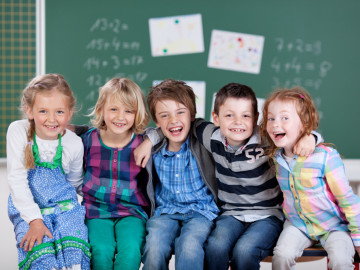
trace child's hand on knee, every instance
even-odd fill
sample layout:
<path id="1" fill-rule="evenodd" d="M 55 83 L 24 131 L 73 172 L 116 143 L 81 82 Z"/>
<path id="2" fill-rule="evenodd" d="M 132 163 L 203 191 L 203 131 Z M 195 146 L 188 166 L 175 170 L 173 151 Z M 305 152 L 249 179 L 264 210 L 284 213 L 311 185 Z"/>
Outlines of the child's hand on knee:
<path id="1" fill-rule="evenodd" d="M 20 249 L 24 247 L 24 251 L 31 251 L 36 242 L 37 242 L 39 246 L 42 242 L 42 240 L 45 235 L 49 237 L 49 238 L 53 238 L 52 234 L 51 233 L 48 228 L 44 224 L 42 219 L 36 219 L 32 221 L 29 223 L 30 227 L 26 234 L 21 241 L 20 245 Z"/>

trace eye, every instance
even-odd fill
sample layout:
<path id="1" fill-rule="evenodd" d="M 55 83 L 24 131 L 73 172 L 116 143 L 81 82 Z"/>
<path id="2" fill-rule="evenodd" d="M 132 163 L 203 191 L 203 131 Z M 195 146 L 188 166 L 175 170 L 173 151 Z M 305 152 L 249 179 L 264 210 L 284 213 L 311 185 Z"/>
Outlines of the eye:
<path id="1" fill-rule="evenodd" d="M 268 120 L 269 122 L 274 121 L 274 118 L 268 118 Z"/>
<path id="2" fill-rule="evenodd" d="M 168 114 L 162 114 L 161 113 L 160 118 L 164 119 L 168 117 Z"/>
<path id="3" fill-rule="evenodd" d="M 285 116 L 280 119 L 284 120 L 288 120 L 288 117 Z"/>
<path id="4" fill-rule="evenodd" d="M 64 111 L 60 110 L 59 111 L 58 109 L 57 114 L 64 114 Z"/>
<path id="5" fill-rule="evenodd" d="M 226 114 L 225 117 L 232 117 L 232 114 Z"/>
<path id="6" fill-rule="evenodd" d="M 44 114 L 46 113 L 46 110 L 40 110 L 39 113 Z"/>
<path id="7" fill-rule="evenodd" d="M 248 114 L 246 114 L 245 113 L 244 118 L 250 118 L 252 116 Z"/>
<path id="8" fill-rule="evenodd" d="M 115 112 L 117 111 L 117 108 L 110 108 L 110 111 Z"/>
<path id="9" fill-rule="evenodd" d="M 128 114 L 132 114 L 136 113 L 132 110 L 129 109 L 124 111 Z"/>

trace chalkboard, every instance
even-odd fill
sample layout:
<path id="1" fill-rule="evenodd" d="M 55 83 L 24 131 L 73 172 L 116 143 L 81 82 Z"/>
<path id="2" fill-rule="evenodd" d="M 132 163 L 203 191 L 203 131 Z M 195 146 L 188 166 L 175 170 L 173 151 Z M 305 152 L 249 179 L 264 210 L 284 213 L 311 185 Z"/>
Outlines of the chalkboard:
<path id="1" fill-rule="evenodd" d="M 203 1 L 181 1 L 159 0 L 155 1 L 125 0 L 76 0 L 47 0 L 45 10 L 46 38 L 46 72 L 62 73 L 68 81 L 76 94 L 81 111 L 74 118 L 75 123 L 88 123 L 87 110 L 96 103 L 98 87 L 114 76 L 130 77 L 137 82 L 146 94 L 154 81 L 172 78 L 187 81 L 201 81 L 206 85 L 205 110 L 205 118 L 209 119 L 212 105 L 213 95 L 219 88 L 230 82 L 238 82 L 251 86 L 259 98 L 265 98 L 275 88 L 301 85 L 311 93 L 318 107 L 321 117 L 320 130 L 326 141 L 334 143 L 344 158 L 360 158 L 358 142 L 360 131 L 359 119 L 360 80 L 360 36 L 358 32 L 360 3 L 358 0 L 320 0 L 314 1 L 264 0 L 242 1 L 238 0 L 216 1 L 211 0 Z M 239 33 L 263 37 L 263 42 L 259 72 L 239 71 L 208 66 L 213 31 L 228 33 Z M 203 48 L 195 52 L 161 56 L 153 56 L 149 27 L 149 21 L 165 17 L 175 18 L 173 23 L 181 23 L 185 15 L 200 15 Z M 165 39 L 168 33 L 164 33 L 160 38 Z M 165 50 L 159 53 L 167 54 Z"/>
<path id="2" fill-rule="evenodd" d="M 19 109 L 21 93 L 25 86 L 31 78 L 35 76 L 36 70 L 36 29 L 35 25 L 36 11 L 35 0 L 27 1 L 21 1 L 17 0 L 9 1 L 1 1 L 0 7 L 1 15 L 1 36 L 0 45 L 1 49 L 0 60 L 0 128 L 0 163 L 3 163 L 2 158 L 6 158 L 6 134 L 8 125 L 12 122 L 22 117 Z"/>

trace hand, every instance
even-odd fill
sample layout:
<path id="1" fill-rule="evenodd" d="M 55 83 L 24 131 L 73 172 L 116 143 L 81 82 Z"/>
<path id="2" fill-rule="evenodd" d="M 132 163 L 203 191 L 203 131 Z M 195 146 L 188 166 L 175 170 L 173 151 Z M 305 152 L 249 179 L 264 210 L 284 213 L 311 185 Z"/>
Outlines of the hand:
<path id="1" fill-rule="evenodd" d="M 355 246 L 355 249 L 359 256 L 360 256 L 360 246 Z"/>
<path id="2" fill-rule="evenodd" d="M 49 238 L 53 238 L 52 234 L 51 233 L 45 225 L 42 219 L 36 219 L 32 221 L 29 223 L 30 227 L 26 234 L 21 241 L 20 245 L 20 249 L 24 247 L 24 251 L 31 251 L 36 242 L 39 246 L 42 242 L 42 240 L 45 235 L 49 237 Z"/>
<path id="3" fill-rule="evenodd" d="M 151 155 L 152 144 L 150 140 L 147 137 L 134 151 L 134 156 L 137 167 L 138 166 L 145 168 L 146 165 Z"/>
<path id="4" fill-rule="evenodd" d="M 293 151 L 296 155 L 301 156 L 307 156 L 311 154 L 314 151 L 315 147 L 315 138 L 312 134 L 308 135 L 305 134 L 298 142 L 294 147 Z"/>

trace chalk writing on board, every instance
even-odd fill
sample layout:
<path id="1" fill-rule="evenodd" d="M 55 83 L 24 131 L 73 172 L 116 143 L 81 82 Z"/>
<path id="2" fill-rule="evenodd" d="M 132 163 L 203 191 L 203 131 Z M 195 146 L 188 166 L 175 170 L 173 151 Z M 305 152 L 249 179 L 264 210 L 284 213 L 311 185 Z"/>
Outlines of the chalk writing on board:
<path id="1" fill-rule="evenodd" d="M 270 67 L 273 73 L 272 80 L 272 88 L 290 88 L 296 85 L 301 86 L 308 90 L 312 95 L 318 108 L 321 107 L 321 98 L 316 96 L 316 92 L 321 90 L 323 83 L 331 71 L 332 67 L 332 63 L 322 57 L 323 45 L 320 40 L 308 41 L 300 38 L 294 39 L 289 39 L 278 37 L 273 40 L 273 45 L 275 49 L 274 55 L 270 63 Z M 320 117 L 322 117 L 322 111 L 319 110 Z"/>
<path id="2" fill-rule="evenodd" d="M 85 44 L 85 54 L 82 66 L 82 70 L 86 72 L 86 78 L 84 83 L 88 90 L 85 100 L 92 105 L 96 101 L 99 87 L 103 86 L 107 81 L 114 77 L 126 77 L 140 84 L 148 77 L 148 73 L 141 70 L 144 63 L 144 56 L 140 54 L 141 44 L 139 41 L 129 39 L 127 34 L 129 29 L 128 23 L 117 18 L 113 19 L 105 18 L 97 18 L 89 25 L 90 38 Z"/>
<path id="3" fill-rule="evenodd" d="M 128 24 L 123 22 L 119 19 L 115 18 L 116 19 L 100 18 L 99 18 L 95 20 L 95 21 L 91 26 L 89 30 L 91 31 L 89 32 L 93 32 L 97 30 L 100 31 L 106 31 L 110 30 L 115 33 L 119 33 L 122 31 L 127 31 L 128 29 Z"/>
<path id="4" fill-rule="evenodd" d="M 136 41 L 122 41 L 117 38 L 119 37 L 114 37 L 110 40 L 109 40 L 102 38 L 95 38 L 90 41 L 86 46 L 86 49 L 90 50 L 105 51 L 110 50 L 112 49 L 116 51 L 123 50 L 134 50 L 138 51 L 140 48 L 140 42 Z"/>

